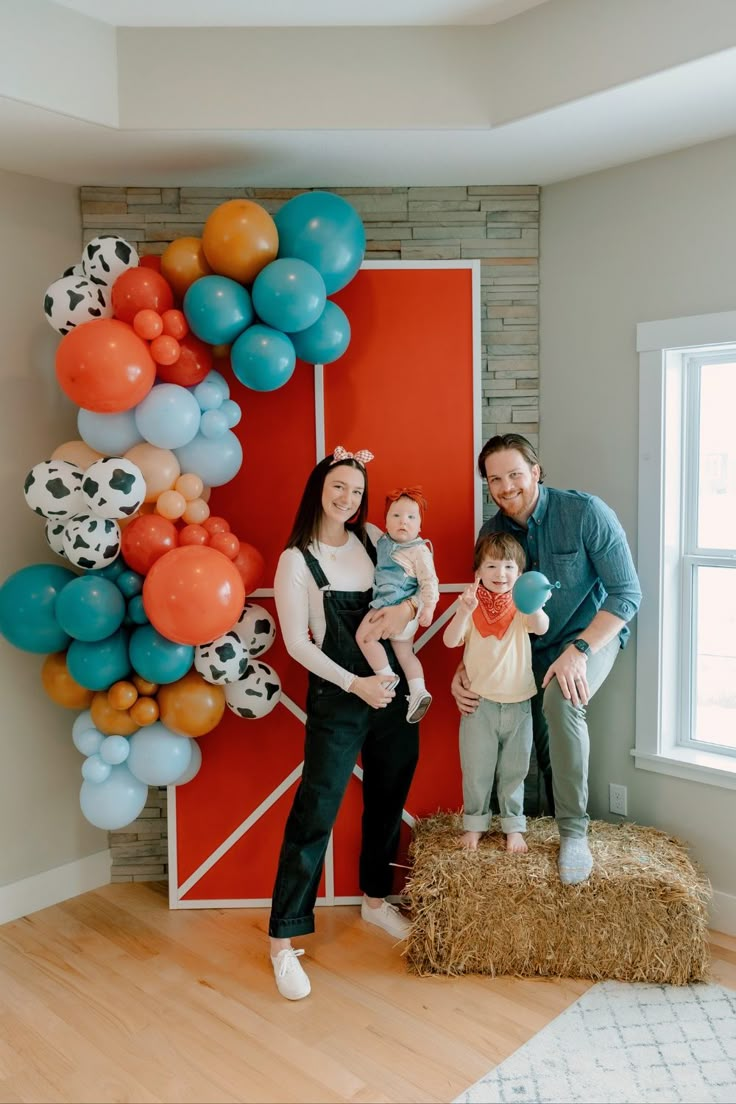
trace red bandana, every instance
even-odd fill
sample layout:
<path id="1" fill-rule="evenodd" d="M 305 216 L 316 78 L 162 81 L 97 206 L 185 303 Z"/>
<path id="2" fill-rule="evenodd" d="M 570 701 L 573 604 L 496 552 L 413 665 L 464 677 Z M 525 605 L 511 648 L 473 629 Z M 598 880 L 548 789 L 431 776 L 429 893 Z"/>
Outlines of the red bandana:
<path id="1" fill-rule="evenodd" d="M 483 638 L 492 635 L 500 639 L 504 636 L 517 611 L 513 602 L 512 591 L 501 594 L 496 594 L 488 590 L 482 584 L 477 587 L 477 595 L 479 603 L 473 613 L 473 621 L 476 628 Z"/>

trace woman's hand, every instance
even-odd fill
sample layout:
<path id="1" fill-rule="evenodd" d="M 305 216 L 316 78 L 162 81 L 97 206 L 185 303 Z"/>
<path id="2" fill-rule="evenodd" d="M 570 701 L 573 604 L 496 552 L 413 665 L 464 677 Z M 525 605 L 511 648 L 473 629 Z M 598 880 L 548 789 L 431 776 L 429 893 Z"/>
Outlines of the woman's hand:
<path id="1" fill-rule="evenodd" d="M 366 677 L 356 677 L 349 690 L 374 709 L 385 708 L 395 696 L 395 691 L 386 688 L 391 680 L 385 675 L 374 675 Z"/>
<path id="2" fill-rule="evenodd" d="M 391 638 L 401 633 L 413 618 L 414 612 L 413 607 L 410 602 L 405 600 L 396 605 L 371 610 L 364 621 L 364 639 L 368 641 Z M 371 623 L 366 626 L 365 621 Z"/>
<path id="3" fill-rule="evenodd" d="M 470 689 L 470 683 L 464 663 L 460 663 L 451 683 L 451 693 L 462 715 L 471 715 L 475 712 L 481 698 Z"/>

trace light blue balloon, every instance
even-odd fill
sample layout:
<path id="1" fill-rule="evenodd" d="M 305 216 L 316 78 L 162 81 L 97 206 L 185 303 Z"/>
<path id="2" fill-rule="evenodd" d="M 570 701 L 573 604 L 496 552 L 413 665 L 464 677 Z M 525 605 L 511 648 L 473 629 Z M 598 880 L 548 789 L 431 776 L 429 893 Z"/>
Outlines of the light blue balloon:
<path id="1" fill-rule="evenodd" d="M 243 286 L 230 278 L 218 275 L 207 275 L 193 282 L 186 291 L 183 302 L 183 310 L 192 331 L 200 339 L 210 344 L 230 344 L 253 320 L 253 309 L 249 293 Z"/>
<path id="2" fill-rule="evenodd" d="M 232 429 L 240 422 L 242 415 L 241 406 L 233 400 L 227 399 L 219 408 L 220 413 L 224 414 L 227 422 L 228 428 Z"/>
<path id="3" fill-rule="evenodd" d="M 512 595 L 514 604 L 521 613 L 529 615 L 538 611 L 546 603 L 554 588 L 560 588 L 560 583 L 551 584 L 545 575 L 537 571 L 527 571 L 519 577 L 513 587 Z"/>
<path id="4" fill-rule="evenodd" d="M 328 364 L 338 359 L 347 349 L 351 334 L 349 321 L 343 310 L 329 299 L 321 316 L 313 325 L 302 331 L 291 336 L 297 357 L 310 364 Z"/>
<path id="5" fill-rule="evenodd" d="M 136 673 L 149 682 L 165 684 L 177 681 L 189 671 L 193 663 L 194 655 L 194 646 L 176 643 L 163 636 L 151 625 L 144 625 L 132 632 L 129 643 L 129 655 L 132 666 Z"/>
<path id="6" fill-rule="evenodd" d="M 99 413 L 80 408 L 77 417 L 78 432 L 82 440 L 92 448 L 106 456 L 116 457 L 121 456 L 129 449 L 144 440 L 136 424 L 133 409 L 111 414 Z"/>
<path id="7" fill-rule="evenodd" d="M 63 588 L 78 577 L 69 569 L 39 562 L 20 569 L 8 577 L 0 588 L 0 633 L 16 648 L 39 654 L 47 654 L 62 651 L 67 647 L 70 637 L 59 624 L 55 615 L 56 600 Z"/>
<path id="8" fill-rule="evenodd" d="M 115 830 L 126 826 L 137 818 L 145 806 L 148 794 L 148 786 L 132 775 L 125 763 L 112 767 L 108 776 L 103 782 L 95 783 L 85 780 L 82 784 L 80 792 L 80 805 L 82 813 L 88 821 L 97 827 L 108 830 Z"/>
<path id="9" fill-rule="evenodd" d="M 231 350 L 231 363 L 234 375 L 242 384 L 256 391 L 266 392 L 274 390 L 285 384 L 292 376 L 296 362 L 296 355 L 292 341 L 286 334 L 264 325 L 255 324 L 243 333 L 233 344 Z M 202 473 L 195 469 L 203 478 Z"/>
<path id="10" fill-rule="evenodd" d="M 211 440 L 199 434 L 185 446 L 174 450 L 183 472 L 193 472 L 200 476 L 206 486 L 211 487 L 223 485 L 233 479 L 240 469 L 243 459 L 242 447 L 237 437 L 229 429 L 225 434 L 215 440 Z"/>
<path id="11" fill-rule="evenodd" d="M 111 764 L 103 760 L 97 752 L 85 759 L 82 765 L 81 772 L 84 779 L 91 783 L 100 783 L 106 780 L 109 776 L 111 772 Z"/>
<path id="12" fill-rule="evenodd" d="M 192 392 L 202 412 L 218 409 L 222 403 L 223 397 L 221 389 L 214 383 L 204 380 L 193 388 Z"/>
<path id="13" fill-rule="evenodd" d="M 155 447 L 173 450 L 190 442 L 198 431 L 200 419 L 200 407 L 195 397 L 189 389 L 173 383 L 160 383 L 153 387 L 135 409 L 135 422 L 144 439 Z"/>
<path id="14" fill-rule="evenodd" d="M 186 771 L 190 763 L 192 740 L 188 737 L 177 735 L 160 722 L 155 722 L 132 734 L 129 740 L 130 752 L 127 762 L 128 769 L 137 778 L 149 785 L 167 785 L 172 783 Z"/>
<path id="15" fill-rule="evenodd" d="M 202 753 L 197 739 L 190 739 L 191 749 L 191 757 L 189 765 L 182 775 L 176 778 L 172 784 L 179 786 L 184 785 L 193 779 L 198 773 L 202 763 Z"/>
<path id="16" fill-rule="evenodd" d="M 217 386 L 221 393 L 222 397 L 222 402 L 230 397 L 230 388 L 226 377 L 221 373 L 215 369 L 210 369 L 205 377 L 203 381 Z"/>
<path id="17" fill-rule="evenodd" d="M 55 615 L 59 624 L 70 637 L 84 641 L 101 641 L 115 633 L 122 623 L 126 612 L 125 599 L 115 583 L 102 577 L 81 576 L 68 584 L 58 595 L 55 606 Z"/>
<path id="18" fill-rule="evenodd" d="M 110 735 L 103 740 L 98 753 L 101 760 L 105 763 L 111 765 L 117 765 L 126 761 L 129 755 L 130 747 L 128 739 L 121 735 Z"/>
<path id="19" fill-rule="evenodd" d="M 294 333 L 305 329 L 315 323 L 324 309 L 326 300 L 326 290 L 323 278 L 314 266 L 298 258 L 283 256 L 262 268 L 254 282 L 252 290 L 252 301 L 256 313 L 265 324 L 287 333 Z"/>
<path id="20" fill-rule="evenodd" d="M 95 642 L 72 640 L 67 651 L 67 668 L 70 675 L 83 687 L 96 691 L 108 689 L 113 683 L 127 678 L 131 671 L 128 649 L 127 631 L 121 629 L 105 639 Z"/>
<path id="21" fill-rule="evenodd" d="M 78 715 L 72 726 L 72 738 L 74 745 L 80 753 L 86 756 L 90 756 L 98 752 L 104 737 L 97 729 L 92 718 L 90 710 L 86 710 Z"/>
<path id="22" fill-rule="evenodd" d="M 220 409 L 207 410 L 202 413 L 200 425 L 200 433 L 206 438 L 210 440 L 215 440 L 225 434 L 229 428 L 227 417 Z"/>
<path id="23" fill-rule="evenodd" d="M 279 258 L 292 257 L 301 259 L 314 266 L 323 278 L 328 296 L 333 294 L 348 284 L 360 268 L 365 251 L 365 231 L 358 213 L 347 200 L 333 193 L 322 191 L 313 191 L 296 196 L 283 205 L 274 217 L 279 236 Z"/>

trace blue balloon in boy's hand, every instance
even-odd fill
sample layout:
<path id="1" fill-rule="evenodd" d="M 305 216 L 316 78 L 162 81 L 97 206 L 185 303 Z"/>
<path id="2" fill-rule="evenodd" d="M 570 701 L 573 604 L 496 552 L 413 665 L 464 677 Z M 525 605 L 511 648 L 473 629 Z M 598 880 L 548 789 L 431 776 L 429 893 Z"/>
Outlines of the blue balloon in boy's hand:
<path id="1" fill-rule="evenodd" d="M 527 571 L 519 577 L 513 587 L 512 595 L 514 603 L 520 612 L 528 615 L 537 612 L 546 602 L 550 596 L 553 589 L 561 587 L 559 582 L 551 584 L 545 575 L 537 571 Z"/>

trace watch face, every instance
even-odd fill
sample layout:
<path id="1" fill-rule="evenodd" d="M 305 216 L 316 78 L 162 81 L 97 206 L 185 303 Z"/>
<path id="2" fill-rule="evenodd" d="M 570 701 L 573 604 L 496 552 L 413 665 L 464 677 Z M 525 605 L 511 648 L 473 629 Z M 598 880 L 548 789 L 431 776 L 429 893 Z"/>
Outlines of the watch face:
<path id="1" fill-rule="evenodd" d="M 583 654 L 587 655 L 590 651 L 590 647 L 588 643 L 581 639 L 576 639 L 573 643 L 574 647 L 578 650 Z"/>

